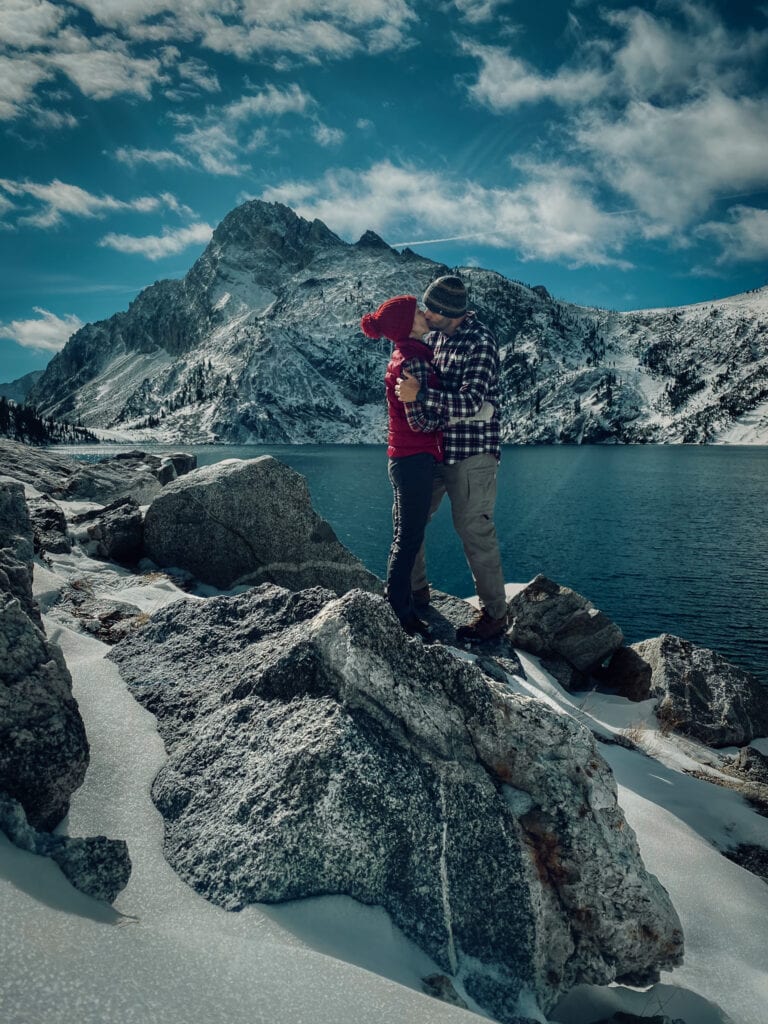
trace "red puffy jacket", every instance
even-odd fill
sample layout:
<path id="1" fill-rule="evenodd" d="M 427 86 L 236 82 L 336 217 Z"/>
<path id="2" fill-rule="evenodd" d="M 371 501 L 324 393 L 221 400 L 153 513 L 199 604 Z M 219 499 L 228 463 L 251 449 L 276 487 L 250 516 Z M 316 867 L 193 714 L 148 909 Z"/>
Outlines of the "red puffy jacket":
<path id="1" fill-rule="evenodd" d="M 398 377 L 402 376 L 403 364 L 415 359 L 421 365 L 406 367 L 413 373 L 421 378 L 422 386 L 440 387 L 440 379 L 432 367 L 432 350 L 428 345 L 414 338 L 407 338 L 396 342 L 385 374 L 385 387 L 388 410 L 388 442 L 387 455 L 391 458 L 399 458 L 421 453 L 431 453 L 438 462 L 442 462 L 442 431 L 426 432 L 413 430 L 408 423 L 403 404 L 394 392 Z"/>

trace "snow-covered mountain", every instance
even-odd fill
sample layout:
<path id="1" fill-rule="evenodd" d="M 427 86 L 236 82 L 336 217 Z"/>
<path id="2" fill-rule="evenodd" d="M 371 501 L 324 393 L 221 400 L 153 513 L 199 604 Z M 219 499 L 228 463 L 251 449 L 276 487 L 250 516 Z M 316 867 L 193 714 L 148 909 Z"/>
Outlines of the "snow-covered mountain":
<path id="1" fill-rule="evenodd" d="M 35 370 L 13 381 L 4 383 L 0 383 L 0 396 L 18 403 L 24 403 L 29 392 L 43 374 L 43 370 Z"/>
<path id="2" fill-rule="evenodd" d="M 359 328 L 360 317 L 393 293 L 421 293 L 430 279 L 454 269 L 468 282 L 472 306 L 496 332 L 502 353 L 502 439 L 517 443 L 672 442 L 768 443 L 768 287 L 728 299 L 685 307 L 620 313 L 559 302 L 542 286 L 531 287 L 478 268 L 447 268 L 406 249 L 399 253 L 370 231 L 354 244 L 345 243 L 318 220 L 309 223 L 281 204 L 250 201 L 233 210 L 218 226 L 207 249 L 182 280 L 160 281 L 144 290 L 126 311 L 80 329 L 51 363 L 29 396 L 45 414 L 76 419 L 110 437 L 187 442 L 380 442 L 386 437 L 382 379 L 390 345 L 365 339 Z"/>

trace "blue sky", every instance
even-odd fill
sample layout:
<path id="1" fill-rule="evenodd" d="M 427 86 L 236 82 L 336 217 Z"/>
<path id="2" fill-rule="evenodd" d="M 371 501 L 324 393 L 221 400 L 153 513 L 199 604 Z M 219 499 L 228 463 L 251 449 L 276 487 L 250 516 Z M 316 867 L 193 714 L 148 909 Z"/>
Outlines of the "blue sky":
<path id="1" fill-rule="evenodd" d="M 0 382 L 43 366 L 80 324 L 121 311 L 141 289 L 161 278 L 182 276 L 203 250 L 213 228 L 234 206 L 249 198 L 279 200 L 353 242 L 368 228 L 448 265 L 481 265 L 584 305 L 631 309 L 703 301 L 762 286 L 768 275 L 768 5 L 740 0 L 643 4 L 507 0 L 109 0 L 4 0 L 0 9 L 0 219 Z"/>

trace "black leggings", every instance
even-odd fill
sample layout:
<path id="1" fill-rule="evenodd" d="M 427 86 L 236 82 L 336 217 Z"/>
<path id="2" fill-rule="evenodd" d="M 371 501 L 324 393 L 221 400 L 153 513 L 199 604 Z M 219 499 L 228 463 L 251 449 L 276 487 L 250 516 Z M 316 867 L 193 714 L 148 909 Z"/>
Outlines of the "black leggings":
<path id="1" fill-rule="evenodd" d="M 423 542 L 432 496 L 433 472 L 436 463 L 433 454 L 421 453 L 410 456 L 389 459 L 388 474 L 394 491 L 393 514 L 393 538 L 388 561 L 386 588 L 387 597 L 400 621 L 404 622 L 415 613 L 411 590 L 411 574 L 416 556 Z"/>

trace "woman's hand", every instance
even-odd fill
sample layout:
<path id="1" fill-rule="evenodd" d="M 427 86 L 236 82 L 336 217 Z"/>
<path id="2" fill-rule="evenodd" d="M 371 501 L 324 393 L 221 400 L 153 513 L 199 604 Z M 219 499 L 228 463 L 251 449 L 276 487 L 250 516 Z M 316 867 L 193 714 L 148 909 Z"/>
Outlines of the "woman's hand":
<path id="1" fill-rule="evenodd" d="M 403 376 L 398 378 L 395 387 L 395 392 L 399 400 L 406 403 L 415 401 L 420 388 L 420 382 L 414 375 L 403 369 Z"/>

